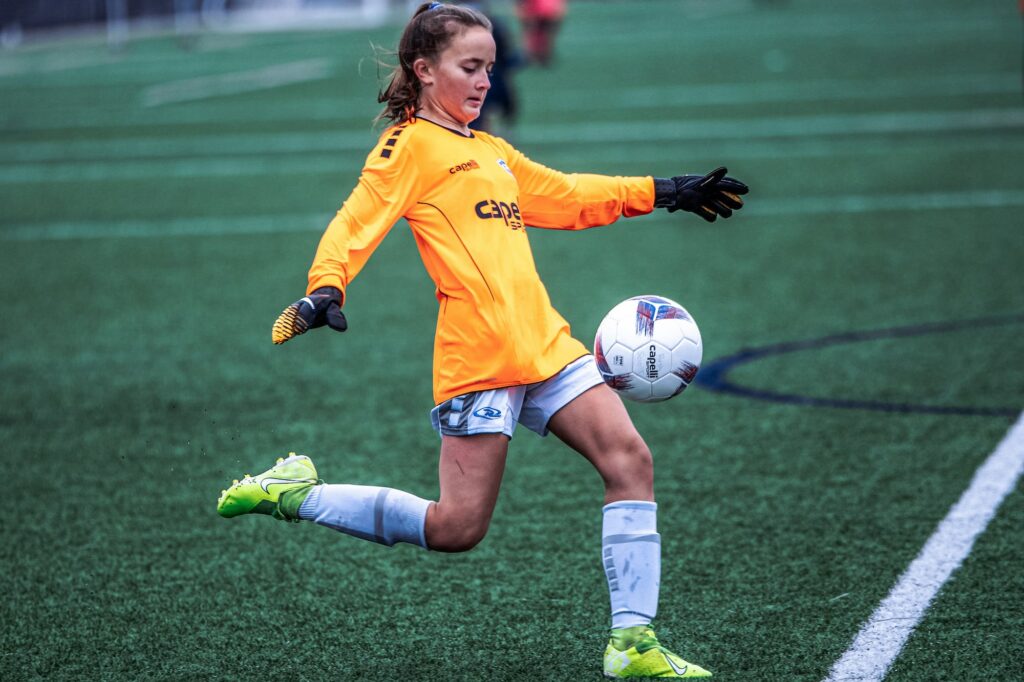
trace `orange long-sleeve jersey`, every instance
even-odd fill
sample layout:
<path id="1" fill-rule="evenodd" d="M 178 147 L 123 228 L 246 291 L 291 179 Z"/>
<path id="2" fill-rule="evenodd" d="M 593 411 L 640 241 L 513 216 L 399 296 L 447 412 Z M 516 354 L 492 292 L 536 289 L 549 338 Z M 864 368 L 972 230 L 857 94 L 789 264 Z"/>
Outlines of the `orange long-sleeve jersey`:
<path id="1" fill-rule="evenodd" d="M 324 233 L 309 272 L 307 293 L 326 285 L 344 291 L 397 220 L 405 216 L 413 232 L 423 262 L 435 285 L 439 306 L 433 358 L 433 392 L 436 403 L 470 392 L 537 382 L 548 378 L 589 351 L 570 335 L 569 325 L 553 307 L 535 266 L 525 227 L 579 229 L 608 224 L 620 218 L 648 213 L 654 208 L 654 190 L 652 177 L 617 177 L 560 173 L 528 159 L 502 139 L 475 130 L 470 137 L 421 119 L 388 128 L 368 157 L 358 183 Z"/>

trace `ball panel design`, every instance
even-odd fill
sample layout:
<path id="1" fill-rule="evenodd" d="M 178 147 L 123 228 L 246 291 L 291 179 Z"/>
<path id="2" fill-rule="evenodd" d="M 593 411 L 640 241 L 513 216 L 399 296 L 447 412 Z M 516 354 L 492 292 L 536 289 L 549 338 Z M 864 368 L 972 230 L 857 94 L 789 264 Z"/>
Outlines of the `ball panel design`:
<path id="1" fill-rule="evenodd" d="M 673 349 L 686 339 L 686 335 L 689 330 L 689 324 L 677 319 L 660 319 L 655 322 L 656 328 L 654 334 L 658 342 L 670 350 Z"/>
<path id="2" fill-rule="evenodd" d="M 603 347 L 602 333 L 600 327 L 595 337 L 593 353 L 595 358 L 595 362 L 599 371 L 603 375 L 610 374 L 611 372 L 606 360 Z"/>
<path id="3" fill-rule="evenodd" d="M 672 374 L 679 378 L 685 385 L 689 385 L 695 377 L 699 368 L 699 367 L 685 361 L 682 365 L 678 365 L 673 369 Z"/>
<path id="4" fill-rule="evenodd" d="M 702 347 L 687 339 L 682 343 L 675 347 L 672 352 L 672 362 L 673 371 L 680 372 L 691 375 L 687 382 L 688 384 L 696 374 L 701 364 L 702 358 Z"/>
<path id="5" fill-rule="evenodd" d="M 613 323 L 617 342 L 631 349 L 636 349 L 649 339 L 636 331 L 636 317 L 632 313 L 628 316 L 615 318 Z"/>
<path id="6" fill-rule="evenodd" d="M 633 359 L 633 352 L 621 343 L 616 342 L 605 352 L 605 357 L 610 374 L 618 374 L 629 373 L 633 371 L 634 364 Z"/>
<path id="7" fill-rule="evenodd" d="M 679 394 L 687 387 L 687 383 L 683 382 L 680 378 L 673 373 L 669 373 L 652 384 L 652 401 L 657 401 L 666 400 Z"/>
<path id="8" fill-rule="evenodd" d="M 613 389 L 618 392 L 628 395 L 636 389 L 633 374 L 621 374 L 619 375 L 604 375 L 603 377 L 606 384 Z"/>
<path id="9" fill-rule="evenodd" d="M 623 301 L 612 308 L 599 325 L 595 340 L 594 351 L 599 370 L 606 383 L 626 398 L 642 402 L 651 402 L 665 400 L 681 393 L 694 378 L 700 365 L 702 353 L 702 342 L 699 329 L 691 316 L 681 305 L 670 299 L 658 296 L 638 296 Z"/>
<path id="10" fill-rule="evenodd" d="M 672 352 L 655 342 L 649 342 L 633 352 L 633 373 L 644 381 L 653 382 L 671 372 L 672 366 Z"/>

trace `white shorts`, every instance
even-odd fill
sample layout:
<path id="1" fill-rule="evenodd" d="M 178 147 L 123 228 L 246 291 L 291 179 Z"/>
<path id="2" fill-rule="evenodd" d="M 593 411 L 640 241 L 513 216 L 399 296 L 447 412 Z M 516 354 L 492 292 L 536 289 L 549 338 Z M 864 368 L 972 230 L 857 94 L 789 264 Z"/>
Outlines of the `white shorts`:
<path id="1" fill-rule="evenodd" d="M 571 363 L 549 379 L 536 383 L 470 393 L 452 398 L 433 408 L 430 414 L 433 427 L 439 434 L 460 436 L 484 433 L 502 433 L 511 438 L 518 423 L 543 436 L 548 434 L 547 423 L 556 412 L 590 388 L 603 382 L 592 355 L 586 355 Z"/>

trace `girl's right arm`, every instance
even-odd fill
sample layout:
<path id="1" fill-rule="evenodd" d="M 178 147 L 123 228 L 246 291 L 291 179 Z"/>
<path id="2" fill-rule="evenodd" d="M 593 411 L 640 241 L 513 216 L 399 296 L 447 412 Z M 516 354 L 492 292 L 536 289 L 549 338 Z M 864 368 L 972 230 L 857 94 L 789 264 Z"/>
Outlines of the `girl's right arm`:
<path id="1" fill-rule="evenodd" d="M 321 239 L 308 275 L 307 293 L 326 286 L 335 287 L 344 295 L 348 285 L 362 269 L 372 253 L 397 221 L 409 210 L 416 200 L 419 175 L 413 154 L 404 148 L 402 136 L 404 125 L 386 131 L 368 157 L 358 183 L 328 226 Z"/>
<path id="2" fill-rule="evenodd" d="M 388 129 L 368 157 L 358 183 L 328 226 L 321 239 L 308 275 L 307 295 L 285 308 L 273 326 L 272 339 L 275 344 L 283 343 L 311 329 L 326 325 L 341 332 L 348 326 L 341 309 L 346 289 L 397 220 L 408 211 L 418 195 L 418 173 L 412 153 L 400 153 L 403 146 L 399 140 L 404 126 Z"/>

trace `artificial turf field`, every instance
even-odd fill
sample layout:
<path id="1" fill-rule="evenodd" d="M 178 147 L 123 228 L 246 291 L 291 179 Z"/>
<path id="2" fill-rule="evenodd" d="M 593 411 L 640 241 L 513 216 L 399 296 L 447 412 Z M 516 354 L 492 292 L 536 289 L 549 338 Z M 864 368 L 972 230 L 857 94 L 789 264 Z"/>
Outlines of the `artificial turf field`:
<path id="1" fill-rule="evenodd" d="M 372 143 L 377 82 L 370 43 L 394 44 L 399 30 L 204 34 L 185 51 L 171 35 L 139 37 L 115 53 L 99 37 L 34 43 L 0 54 L 0 290 L 2 296 L 0 434 L 7 510 L 0 553 L 0 679 L 598 680 L 608 621 L 607 591 L 600 561 L 601 483 L 589 465 L 554 439 L 517 433 L 490 534 L 473 552 L 453 556 L 372 545 L 307 524 L 291 526 L 263 518 L 219 519 L 213 508 L 222 486 L 292 450 L 310 454 L 328 481 L 388 485 L 435 497 L 438 440 L 428 423 L 434 296 L 405 223 L 397 225 L 349 291 L 347 335 L 318 331 L 279 348 L 270 344 L 270 323 L 299 294 L 320 232 L 349 191 Z M 654 453 L 664 562 L 658 630 L 663 642 L 723 680 L 822 680 L 1024 409 L 1024 112 L 1021 107 L 1021 20 L 1012 2 L 664 2 L 573 3 L 554 68 L 520 73 L 523 117 L 512 139 L 528 156 L 560 170 L 664 176 L 725 166 L 752 187 L 746 210 L 725 224 L 661 212 L 582 233 L 530 232 L 537 263 L 555 305 L 587 344 L 606 309 L 627 296 L 654 292 L 682 301 L 702 326 L 708 379 L 671 402 L 629 408 Z M 886 680 L 1024 680 L 1024 499 L 1019 481 L 909 638 Z M 723 362 L 746 350 L 748 362 Z"/>

